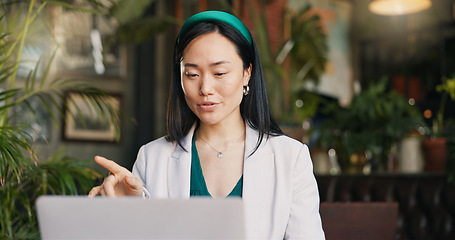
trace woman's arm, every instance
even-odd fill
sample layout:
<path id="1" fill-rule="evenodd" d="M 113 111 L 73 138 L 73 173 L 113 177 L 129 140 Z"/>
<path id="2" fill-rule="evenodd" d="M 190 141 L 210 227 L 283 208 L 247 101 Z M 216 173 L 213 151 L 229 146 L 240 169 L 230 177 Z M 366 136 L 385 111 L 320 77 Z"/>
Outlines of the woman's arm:
<path id="1" fill-rule="evenodd" d="M 132 173 L 140 180 L 141 180 L 143 187 L 143 191 L 142 196 L 145 198 L 150 198 L 150 194 L 146 188 L 146 165 L 145 148 L 143 145 L 139 150 L 136 161 L 135 162 L 132 169 Z"/>
<path id="2" fill-rule="evenodd" d="M 293 169 L 292 190 L 292 199 L 290 215 L 285 235 L 285 239 L 325 239 L 319 212 L 319 196 L 317 184 L 314 176 L 312 163 L 308 148 L 305 144 L 301 149 Z"/>

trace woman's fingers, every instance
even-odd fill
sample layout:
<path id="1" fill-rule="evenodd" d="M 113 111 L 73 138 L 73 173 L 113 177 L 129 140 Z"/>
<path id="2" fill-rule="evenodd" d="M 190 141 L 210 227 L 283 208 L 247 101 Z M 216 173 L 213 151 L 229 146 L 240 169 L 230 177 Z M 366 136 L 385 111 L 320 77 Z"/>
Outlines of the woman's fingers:
<path id="1" fill-rule="evenodd" d="M 123 179 L 116 179 L 120 176 L 113 175 L 115 174 L 111 174 L 107 177 L 106 177 L 103 183 L 103 188 L 102 188 L 107 196 L 114 197 L 116 196 L 115 188 L 119 182 L 123 181 Z"/>
<path id="2" fill-rule="evenodd" d="M 95 187 L 89 192 L 89 197 L 92 197 L 98 195 L 113 197 L 117 196 L 130 195 L 135 195 L 139 196 L 142 195 L 142 182 L 138 179 L 129 171 L 125 168 L 112 161 L 100 156 L 96 156 L 95 161 L 96 163 L 110 171 L 110 173 L 104 180 L 101 186 Z"/>
<path id="3" fill-rule="evenodd" d="M 133 176 L 128 176 L 127 178 L 126 176 L 125 182 L 127 183 L 131 190 L 141 195 L 143 186 L 141 181 L 137 178 Z"/>
<path id="4" fill-rule="evenodd" d="M 88 195 L 89 197 L 93 197 L 99 194 L 100 194 L 101 186 L 95 186 L 97 187 L 93 187 L 91 190 Z"/>
<path id="5" fill-rule="evenodd" d="M 116 174 L 124 171 L 127 170 L 113 161 L 100 156 L 95 156 L 95 162 L 111 172 L 112 173 Z"/>

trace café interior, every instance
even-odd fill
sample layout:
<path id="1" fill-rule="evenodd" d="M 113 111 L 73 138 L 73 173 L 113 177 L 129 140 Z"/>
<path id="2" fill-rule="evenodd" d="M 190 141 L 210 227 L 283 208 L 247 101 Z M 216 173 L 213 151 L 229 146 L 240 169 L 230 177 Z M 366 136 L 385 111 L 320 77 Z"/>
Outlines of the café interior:
<path id="1" fill-rule="evenodd" d="M 208 10 L 227 11 L 239 17 L 251 31 L 261 55 L 271 109 L 281 128 L 286 134 L 309 146 L 320 197 L 322 222 L 327 239 L 455 239 L 455 92 L 455 0 L 183 0 L 105 1 L 101 0 L 17 1 L 1 0 L 0 70 L 1 186 L 0 200 L 2 208 L 0 236 L 36 236 L 37 226 L 32 205 L 39 194 L 63 194 L 84 195 L 106 172 L 92 163 L 93 156 L 102 155 L 129 169 L 133 166 L 139 147 L 166 134 L 166 107 L 172 70 L 172 55 L 175 38 L 183 21 L 197 12 Z M 81 91 L 89 91 L 88 98 Z"/>

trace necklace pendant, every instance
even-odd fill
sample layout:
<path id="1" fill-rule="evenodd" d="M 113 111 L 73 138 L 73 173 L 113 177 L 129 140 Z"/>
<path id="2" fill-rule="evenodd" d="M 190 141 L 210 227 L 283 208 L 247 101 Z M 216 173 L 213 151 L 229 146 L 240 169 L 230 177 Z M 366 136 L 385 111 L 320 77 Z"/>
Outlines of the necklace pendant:
<path id="1" fill-rule="evenodd" d="M 217 156 L 219 159 L 223 158 L 224 154 L 222 152 L 218 152 Z"/>

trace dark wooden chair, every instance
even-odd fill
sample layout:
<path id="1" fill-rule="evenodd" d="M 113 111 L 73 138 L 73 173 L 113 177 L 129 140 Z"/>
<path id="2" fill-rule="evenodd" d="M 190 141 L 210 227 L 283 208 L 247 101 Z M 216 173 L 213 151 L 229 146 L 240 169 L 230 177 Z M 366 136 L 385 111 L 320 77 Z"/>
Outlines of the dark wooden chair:
<path id="1" fill-rule="evenodd" d="M 320 206 L 320 211 L 323 227 L 327 240 L 362 240 L 366 239 L 371 240 L 390 240 L 395 238 L 398 214 L 398 202 L 322 202 Z"/>

